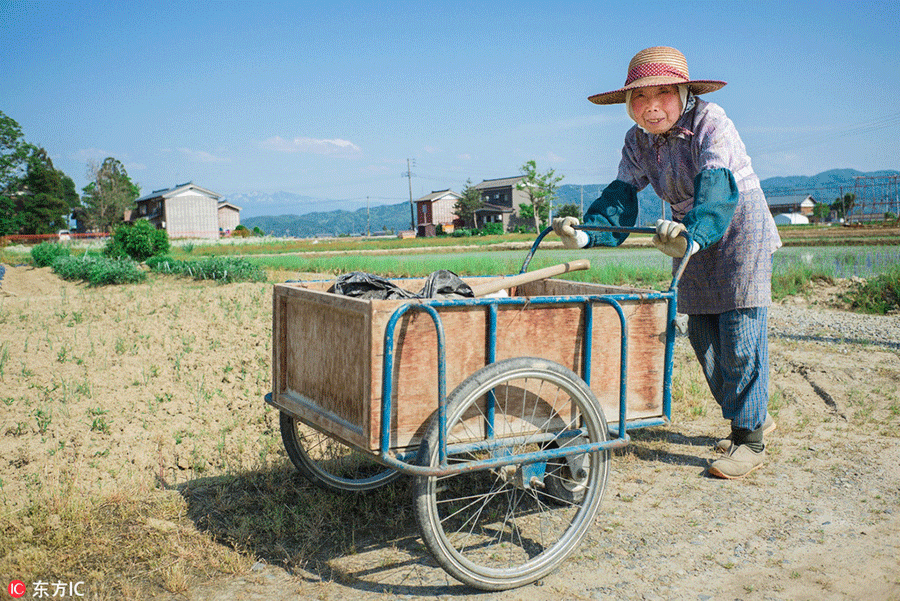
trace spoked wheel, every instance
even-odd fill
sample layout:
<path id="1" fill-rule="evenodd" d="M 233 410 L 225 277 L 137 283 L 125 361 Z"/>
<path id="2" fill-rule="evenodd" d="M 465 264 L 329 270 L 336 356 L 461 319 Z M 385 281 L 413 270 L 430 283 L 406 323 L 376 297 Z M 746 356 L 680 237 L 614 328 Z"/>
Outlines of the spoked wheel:
<path id="1" fill-rule="evenodd" d="M 321 487 L 332 491 L 343 492 L 361 492 L 376 489 L 396 479 L 400 473 L 375 462 L 370 455 L 346 445 L 339 441 L 308 427 L 291 415 L 280 412 L 280 426 L 283 443 L 287 453 L 293 464 L 302 474 Z"/>
<path id="2" fill-rule="evenodd" d="M 470 586 L 488 590 L 501 590 L 521 586 L 545 576 L 574 551 L 589 529 L 598 510 L 608 475 L 608 451 L 596 451 L 540 462 L 513 465 L 441 477 L 416 477 L 416 516 L 425 543 L 441 566 L 451 575 Z M 446 428 L 448 445 L 467 443 L 469 447 L 456 454 L 448 451 L 448 466 L 494 457 L 513 456 L 555 448 L 575 446 L 607 440 L 607 426 L 598 402 L 584 381 L 567 368 L 547 360 L 531 358 L 515 358 L 494 363 L 473 374 L 448 397 Z M 432 423 L 420 448 L 419 463 L 435 467 L 439 465 L 438 448 L 439 424 Z M 493 423 L 493 438 L 510 442 L 506 446 L 476 444 L 490 438 L 488 423 Z M 493 420 L 489 416 L 493 404 Z M 471 450 L 479 446 L 486 450 Z"/>

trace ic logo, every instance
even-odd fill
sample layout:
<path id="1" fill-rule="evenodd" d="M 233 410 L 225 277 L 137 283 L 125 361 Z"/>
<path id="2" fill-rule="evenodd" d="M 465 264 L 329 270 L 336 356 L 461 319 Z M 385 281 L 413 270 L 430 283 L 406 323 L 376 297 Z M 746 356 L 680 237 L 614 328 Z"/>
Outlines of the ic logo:
<path id="1" fill-rule="evenodd" d="M 23 597 L 26 593 L 26 586 L 22 581 L 18 580 L 14 580 L 9 583 L 8 589 L 8 593 L 14 598 L 19 598 Z"/>

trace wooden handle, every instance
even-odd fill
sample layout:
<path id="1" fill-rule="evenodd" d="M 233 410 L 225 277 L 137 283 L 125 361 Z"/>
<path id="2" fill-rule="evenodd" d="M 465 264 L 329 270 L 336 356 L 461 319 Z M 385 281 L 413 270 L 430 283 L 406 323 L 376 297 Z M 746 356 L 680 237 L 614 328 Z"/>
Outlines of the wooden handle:
<path id="1" fill-rule="evenodd" d="M 590 262 L 586 258 L 556 265 L 533 271 L 502 278 L 481 284 L 472 285 L 471 287 L 475 297 L 479 297 L 515 286 L 540 280 L 573 271 L 586 270 L 590 268 Z"/>

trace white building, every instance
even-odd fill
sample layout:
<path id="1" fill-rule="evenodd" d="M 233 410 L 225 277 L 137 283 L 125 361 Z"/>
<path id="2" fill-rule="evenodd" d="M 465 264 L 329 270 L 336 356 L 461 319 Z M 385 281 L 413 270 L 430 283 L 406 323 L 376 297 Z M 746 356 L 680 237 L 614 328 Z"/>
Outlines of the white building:
<path id="1" fill-rule="evenodd" d="M 798 213 L 781 213 L 774 216 L 774 221 L 776 225 L 801 225 L 810 223 L 809 219 L 805 215 Z"/>
<path id="2" fill-rule="evenodd" d="M 225 219 L 228 231 L 232 231 L 239 223 L 239 215 L 240 207 L 220 202 L 220 195 L 189 182 L 169 189 L 157 190 L 136 200 L 137 209 L 131 213 L 131 220 L 147 219 L 157 227 L 166 230 L 170 238 L 195 238 L 218 239 L 220 235 L 220 219 Z"/>

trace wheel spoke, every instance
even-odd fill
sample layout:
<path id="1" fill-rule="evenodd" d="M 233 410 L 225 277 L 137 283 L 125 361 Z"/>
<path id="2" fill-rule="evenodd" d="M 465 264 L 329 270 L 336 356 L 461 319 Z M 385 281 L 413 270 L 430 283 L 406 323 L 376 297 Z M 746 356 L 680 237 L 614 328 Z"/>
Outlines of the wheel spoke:
<path id="1" fill-rule="evenodd" d="M 416 512 L 425 542 L 440 564 L 452 575 L 471 586 L 495 590 L 519 586 L 543 576 L 572 552 L 589 527 L 599 506 L 608 473 L 607 452 L 594 452 L 571 460 L 561 457 L 546 463 L 515 464 L 515 457 L 551 448 L 563 448 L 606 439 L 606 424 L 595 398 L 583 381 L 569 370 L 547 361 L 531 359 L 511 359 L 492 364 L 470 377 L 448 397 L 447 442 L 450 453 L 456 446 L 483 441 L 502 443 L 504 438 L 518 439 L 516 445 L 490 447 L 495 450 L 448 457 L 450 463 L 457 464 L 503 456 L 512 457 L 513 465 L 440 477 L 418 477 Z M 438 424 L 434 423 L 426 434 L 424 447 L 430 452 L 423 460 L 434 466 L 437 461 Z M 494 400 L 494 421 L 490 429 L 485 403 L 491 396 Z M 577 479 L 569 472 L 577 468 Z"/>
<path id="2" fill-rule="evenodd" d="M 376 489 L 396 479 L 400 473 L 379 464 L 369 455 L 302 424 L 298 419 L 281 412 L 280 422 L 282 438 L 288 456 L 299 471 L 317 485 L 326 489 L 339 492 L 358 492 Z"/>

